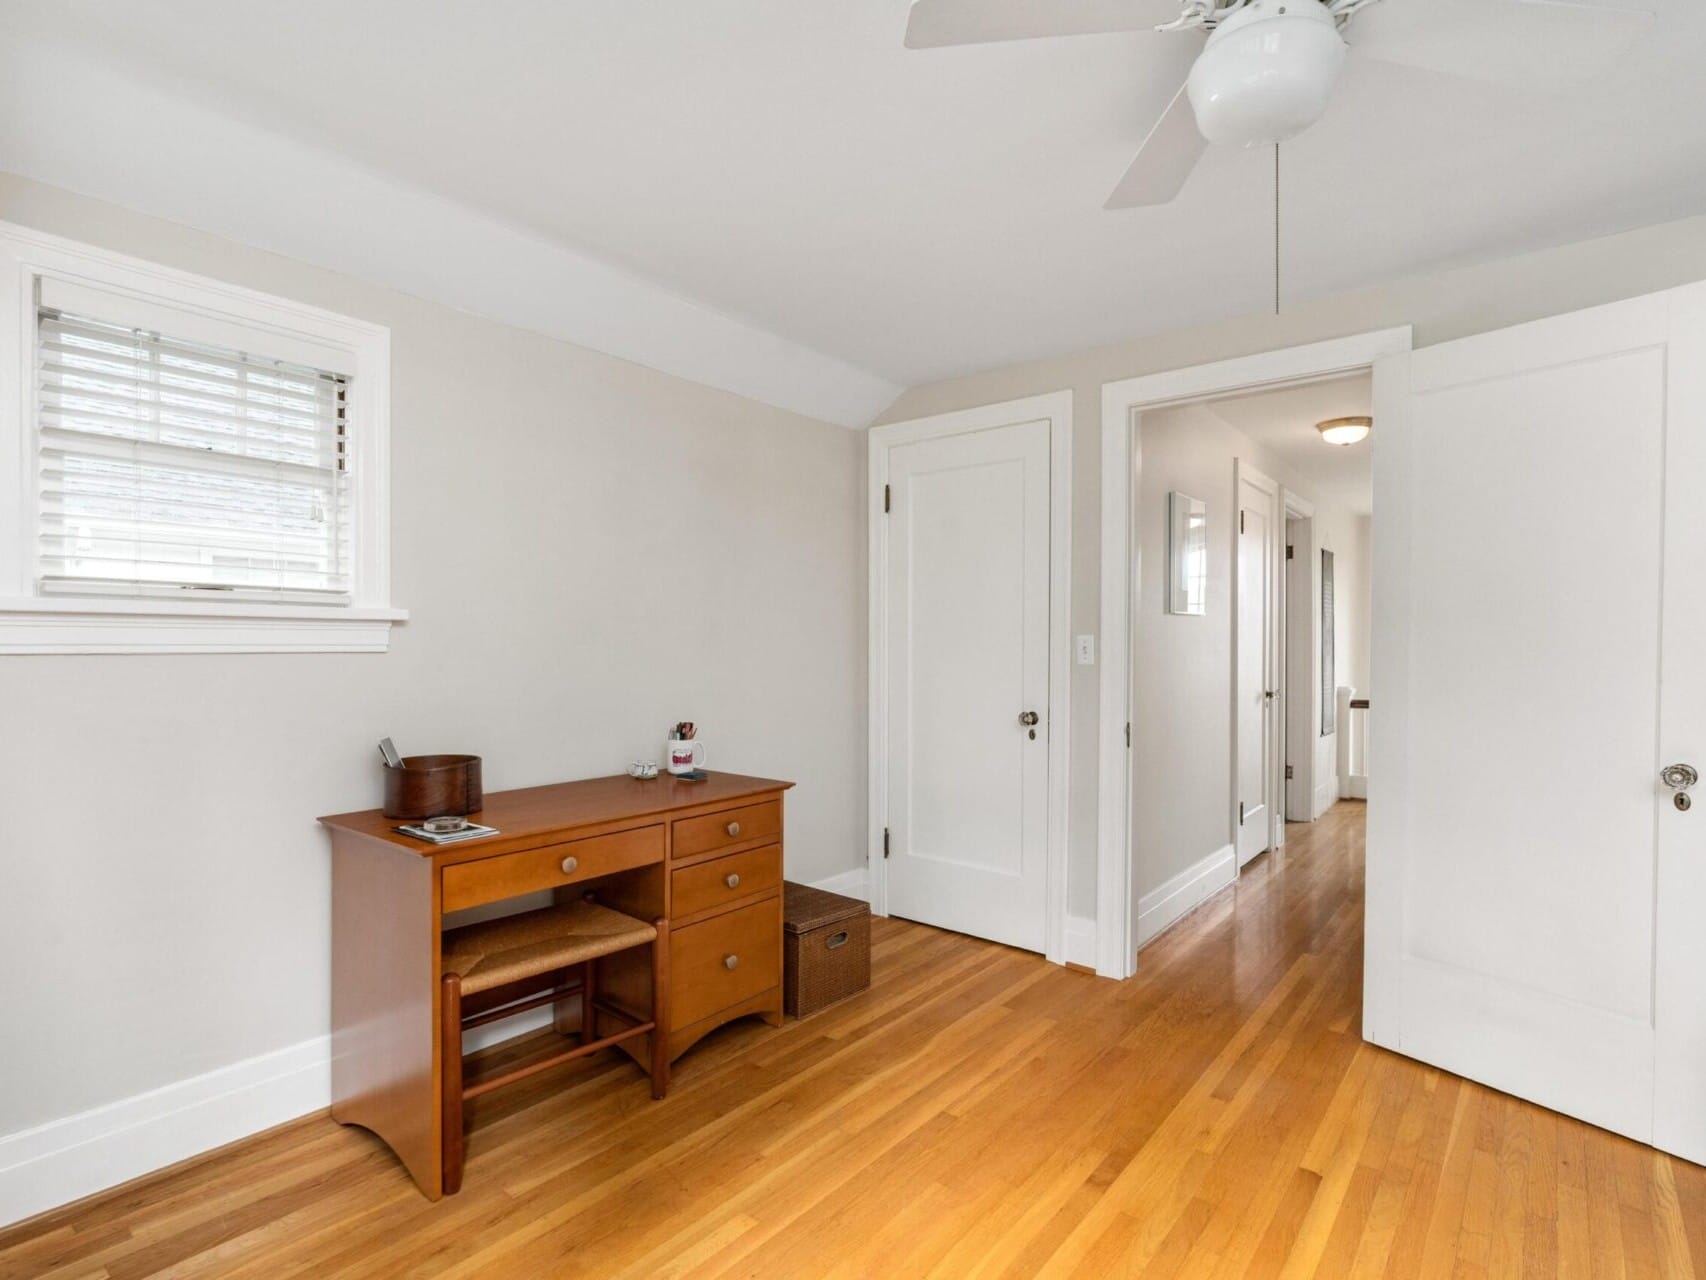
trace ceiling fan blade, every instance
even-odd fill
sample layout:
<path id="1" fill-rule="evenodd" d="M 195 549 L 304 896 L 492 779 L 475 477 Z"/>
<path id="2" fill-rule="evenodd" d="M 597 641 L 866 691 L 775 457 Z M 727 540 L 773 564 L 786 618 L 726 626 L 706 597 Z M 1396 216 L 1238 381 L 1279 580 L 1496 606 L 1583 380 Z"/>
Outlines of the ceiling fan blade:
<path id="1" fill-rule="evenodd" d="M 904 44 L 915 49 L 1043 37 L 1148 30 L 1179 17 L 1180 0 L 912 0 Z"/>
<path id="2" fill-rule="evenodd" d="M 1592 79 L 1608 71 L 1653 24 L 1653 13 L 1568 0 L 1381 0 L 1357 12 L 1344 30 L 1346 41 L 1359 56 L 1522 89 L 1556 89 Z"/>
<path id="3" fill-rule="evenodd" d="M 1178 195 L 1208 145 L 1198 130 L 1185 87 L 1181 86 L 1168 107 L 1152 129 L 1122 179 L 1105 203 L 1106 209 L 1161 205 L 1169 202 Z"/>

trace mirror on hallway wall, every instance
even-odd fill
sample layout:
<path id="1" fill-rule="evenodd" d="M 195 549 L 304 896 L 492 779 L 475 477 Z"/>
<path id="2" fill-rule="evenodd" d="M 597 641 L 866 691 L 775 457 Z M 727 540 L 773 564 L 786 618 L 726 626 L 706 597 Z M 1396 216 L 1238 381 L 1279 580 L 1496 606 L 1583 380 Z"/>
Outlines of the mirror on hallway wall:
<path id="1" fill-rule="evenodd" d="M 1201 616 L 1206 614 L 1206 598 L 1208 551 L 1206 502 L 1176 491 L 1169 494 L 1168 613 Z"/>

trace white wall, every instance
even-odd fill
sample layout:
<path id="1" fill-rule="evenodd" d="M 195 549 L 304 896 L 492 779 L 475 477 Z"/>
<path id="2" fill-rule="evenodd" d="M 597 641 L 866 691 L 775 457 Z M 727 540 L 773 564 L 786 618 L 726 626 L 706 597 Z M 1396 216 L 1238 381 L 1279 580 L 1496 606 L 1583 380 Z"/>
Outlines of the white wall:
<path id="1" fill-rule="evenodd" d="M 1315 546 L 1335 551 L 1335 581 L 1351 578 L 1350 567 L 1362 563 L 1356 516 L 1323 501 L 1307 482 L 1204 405 L 1186 405 L 1142 414 L 1138 518 L 1139 563 L 1154 570 L 1142 573 L 1134 627 L 1133 818 L 1137 895 L 1142 897 L 1226 847 L 1232 840 L 1232 573 L 1236 544 L 1234 460 L 1240 458 L 1315 505 Z M 1167 495 L 1174 490 L 1202 499 L 1207 505 L 1209 550 L 1207 612 L 1200 617 L 1166 613 Z M 1367 647 L 1367 595 L 1348 591 L 1339 597 L 1335 631 L 1340 654 Z M 1295 694 L 1314 697 L 1318 677 Z M 1309 606 L 1318 610 L 1318 569 Z"/>
<path id="2" fill-rule="evenodd" d="M 911 389 L 887 409 L 878 421 L 898 421 L 1065 389 L 1072 390 L 1081 433 L 1094 429 L 1103 382 L 1398 325 L 1413 324 L 1418 346 L 1706 278 L 1706 216 L 1501 260 L 1428 273 L 1375 288 L 1299 303 L 1279 317 L 1263 314 L 1067 355 L 1023 363 Z M 1069 908 L 1075 916 L 1094 917 L 1097 834 L 1098 673 L 1094 667 L 1073 666 Z M 1074 451 L 1073 504 L 1072 633 L 1090 633 L 1099 630 L 1100 449 L 1081 447 Z"/>
<path id="3" fill-rule="evenodd" d="M 788 801 L 789 876 L 810 881 L 861 863 L 864 822 L 863 435 L 14 177 L 0 175 L 0 217 L 391 326 L 393 343 L 394 577 L 396 603 L 413 611 L 387 654 L 31 657 L 0 658 L 0 855 L 7 908 L 0 930 L 0 1175 L 6 1167 L 6 1135 L 320 1037 L 328 1030 L 328 845 L 314 817 L 379 803 L 376 738 L 390 733 L 404 751 L 478 751 L 491 790 L 619 771 L 633 758 L 655 758 L 667 725 L 685 717 L 702 724 L 713 767 L 797 779 Z"/>

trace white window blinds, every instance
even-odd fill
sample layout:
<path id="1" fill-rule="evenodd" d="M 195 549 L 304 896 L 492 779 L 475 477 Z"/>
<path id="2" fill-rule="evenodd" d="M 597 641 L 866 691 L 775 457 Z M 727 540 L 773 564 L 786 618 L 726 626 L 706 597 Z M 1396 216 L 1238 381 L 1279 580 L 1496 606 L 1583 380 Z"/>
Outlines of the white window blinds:
<path id="1" fill-rule="evenodd" d="M 347 381 L 339 374 L 45 305 L 39 306 L 37 339 L 38 579 L 42 591 L 139 595 L 221 593 L 227 597 L 347 602 L 351 591 L 350 489 L 347 459 Z"/>

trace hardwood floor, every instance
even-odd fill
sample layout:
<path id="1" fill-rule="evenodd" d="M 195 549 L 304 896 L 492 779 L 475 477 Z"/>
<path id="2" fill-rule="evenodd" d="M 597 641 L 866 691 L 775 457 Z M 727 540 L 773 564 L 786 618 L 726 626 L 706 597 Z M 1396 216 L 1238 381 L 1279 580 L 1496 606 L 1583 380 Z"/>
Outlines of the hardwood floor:
<path id="1" fill-rule="evenodd" d="M 1283 857 L 1268 856 L 1143 953 L 1141 976 L 1121 985 L 1047 964 L 1035 956 L 898 921 L 876 921 L 873 991 L 804 1023 L 730 1026 L 679 1062 L 670 1098 L 652 1104 L 642 1072 L 614 1054 L 568 1066 L 473 1104 L 465 1191 L 433 1206 L 376 1139 L 316 1115 L 0 1234 L 0 1275 L 37 1277 L 618 1276 L 628 1277 L 1299 1276 L 1706 1276 L 1706 1170 L 1368 1046 L 1358 1038 L 1362 904 L 1362 811 L 1346 803 L 1312 827 L 1293 827 Z M 550 1042 L 543 1034 L 493 1053 L 515 1059 Z"/>

